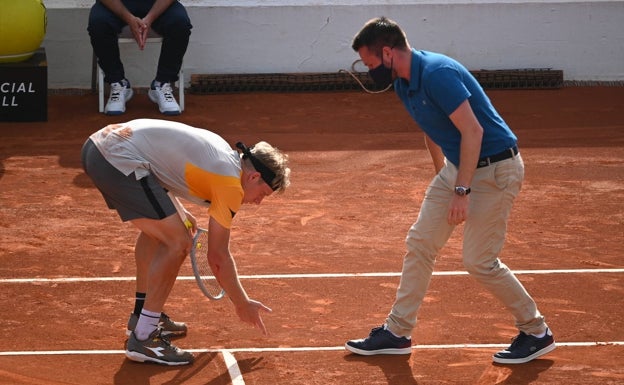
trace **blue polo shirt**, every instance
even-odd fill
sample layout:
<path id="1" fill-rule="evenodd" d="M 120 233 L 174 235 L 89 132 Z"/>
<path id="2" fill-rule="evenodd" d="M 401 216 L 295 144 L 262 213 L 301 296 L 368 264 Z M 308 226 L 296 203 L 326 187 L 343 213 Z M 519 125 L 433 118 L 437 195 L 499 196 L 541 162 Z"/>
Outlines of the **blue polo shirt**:
<path id="1" fill-rule="evenodd" d="M 455 60 L 442 54 L 412 49 L 411 74 L 410 82 L 398 77 L 394 82 L 395 91 L 412 117 L 426 134 L 441 148 L 446 158 L 459 167 L 461 135 L 448 116 L 457 109 L 467 98 L 474 113 L 484 130 L 481 147 L 480 158 L 496 154 L 516 145 L 517 138 L 495 109 L 483 89 L 471 73 L 461 64 Z"/>

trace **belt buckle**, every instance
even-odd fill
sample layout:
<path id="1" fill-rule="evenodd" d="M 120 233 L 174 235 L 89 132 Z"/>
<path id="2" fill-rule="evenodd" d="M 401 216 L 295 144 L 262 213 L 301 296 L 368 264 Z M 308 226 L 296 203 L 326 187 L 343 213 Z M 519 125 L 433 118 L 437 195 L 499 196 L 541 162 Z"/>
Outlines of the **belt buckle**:
<path id="1" fill-rule="evenodd" d="M 490 165 L 490 158 L 488 157 L 483 159 L 482 159 L 478 161 L 477 168 L 485 167 Z"/>

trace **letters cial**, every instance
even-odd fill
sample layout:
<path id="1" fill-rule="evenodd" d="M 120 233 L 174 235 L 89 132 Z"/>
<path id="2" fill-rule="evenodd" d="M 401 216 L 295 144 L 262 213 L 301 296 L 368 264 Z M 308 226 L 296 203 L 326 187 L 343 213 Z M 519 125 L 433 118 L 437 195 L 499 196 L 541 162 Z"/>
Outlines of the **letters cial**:
<path id="1" fill-rule="evenodd" d="M 0 93 L 34 93 L 36 92 L 33 86 L 32 82 L 25 83 L 27 82 L 21 82 L 17 83 L 13 82 L 6 82 L 4 83 L 0 83 Z"/>

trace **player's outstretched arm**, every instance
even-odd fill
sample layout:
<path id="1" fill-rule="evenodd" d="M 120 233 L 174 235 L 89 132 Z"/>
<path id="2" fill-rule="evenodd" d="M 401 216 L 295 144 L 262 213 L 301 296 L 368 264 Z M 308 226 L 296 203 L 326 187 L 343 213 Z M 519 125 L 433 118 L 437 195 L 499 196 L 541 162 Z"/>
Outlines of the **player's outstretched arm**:
<path id="1" fill-rule="evenodd" d="M 261 316 L 261 312 L 271 312 L 271 309 L 258 301 L 249 298 L 239 279 L 234 259 L 229 250 L 229 244 L 230 230 L 222 226 L 215 220 L 211 217 L 209 225 L 209 240 L 208 261 L 215 276 L 220 285 L 225 291 L 235 307 L 237 314 L 242 321 L 260 329 L 266 336 L 267 331 Z"/>

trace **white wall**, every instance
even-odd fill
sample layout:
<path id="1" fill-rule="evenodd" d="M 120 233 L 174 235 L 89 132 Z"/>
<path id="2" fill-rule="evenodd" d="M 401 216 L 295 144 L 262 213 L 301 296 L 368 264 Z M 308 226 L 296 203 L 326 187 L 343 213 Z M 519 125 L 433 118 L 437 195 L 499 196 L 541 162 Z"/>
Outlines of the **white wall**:
<path id="1" fill-rule="evenodd" d="M 441 52 L 457 58 L 470 69 L 550 68 L 563 70 L 565 80 L 590 81 L 624 81 L 624 1 L 558 1 L 512 0 L 508 1 L 474 0 L 421 1 L 359 0 L 184 0 L 194 26 L 184 65 L 187 74 L 333 72 L 349 67 L 357 57 L 350 47 L 352 37 L 369 18 L 385 15 L 397 21 L 404 28 L 413 47 Z M 48 30 L 43 44 L 47 51 L 49 88 L 89 88 L 91 76 L 91 50 L 86 29 L 87 17 L 92 0 L 44 0 L 48 11 Z M 122 56 L 129 79 L 137 86 L 146 86 L 154 75 L 159 47 L 149 47 L 141 53 L 134 46 L 122 47 Z"/>

